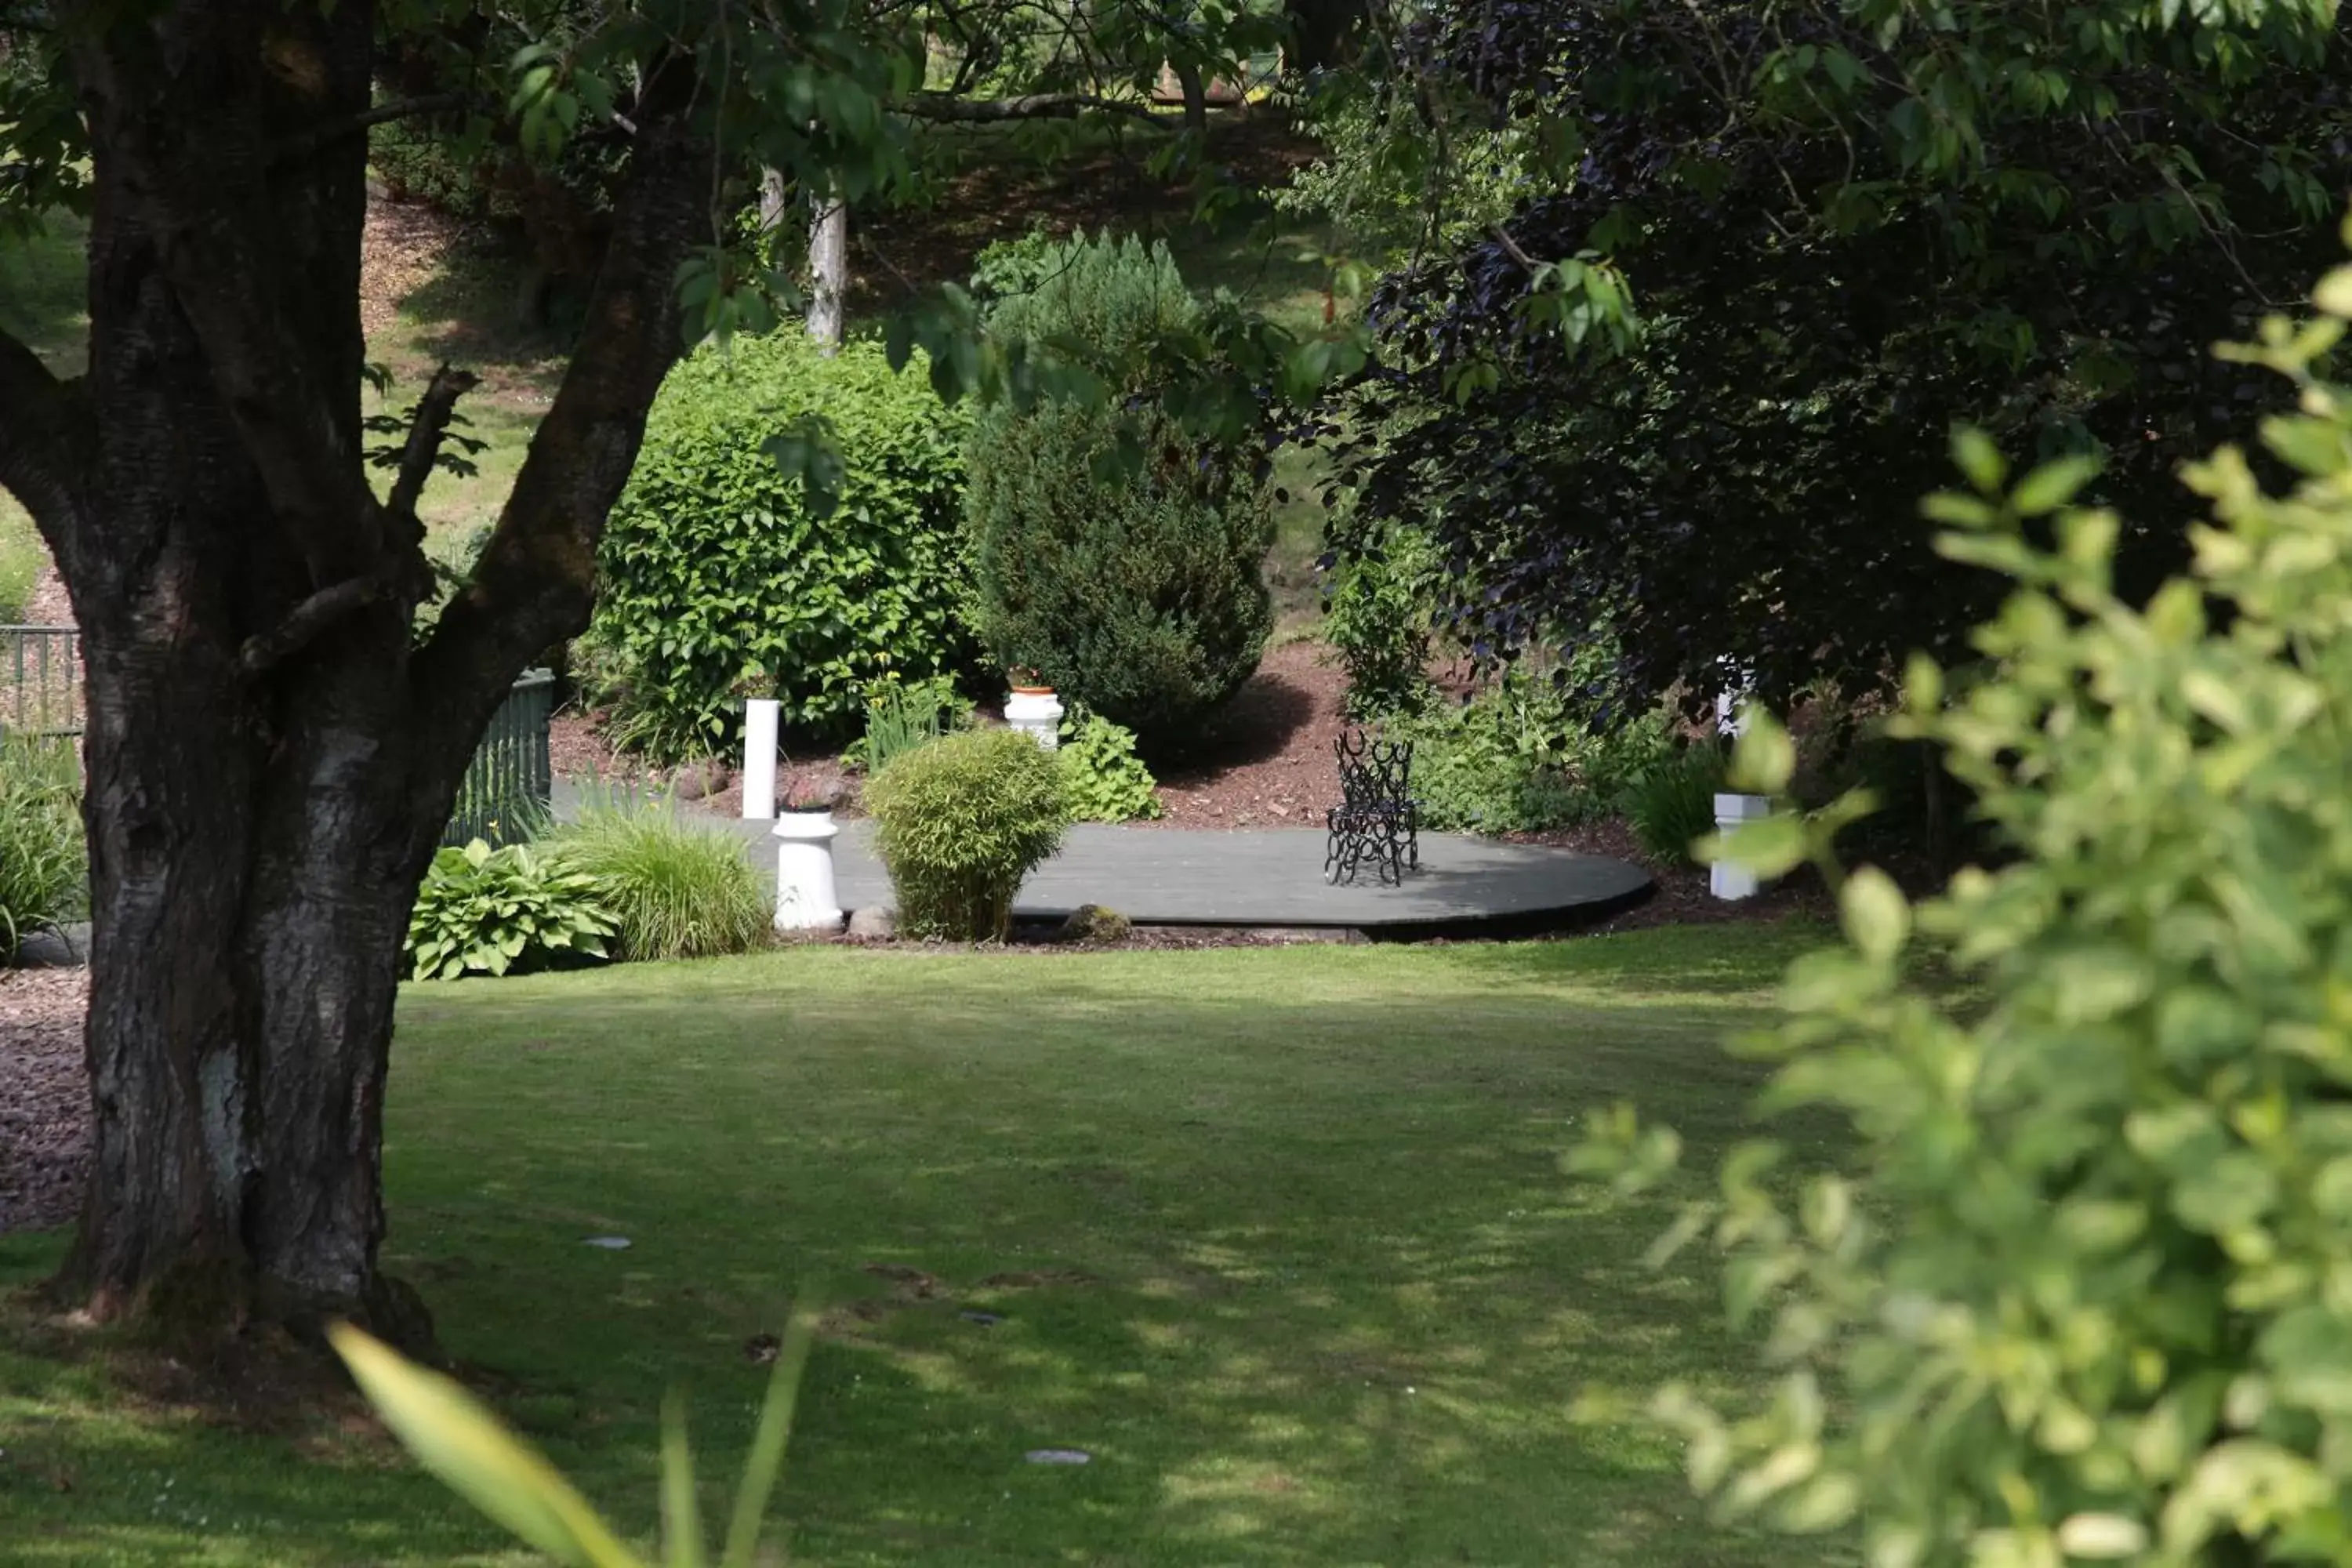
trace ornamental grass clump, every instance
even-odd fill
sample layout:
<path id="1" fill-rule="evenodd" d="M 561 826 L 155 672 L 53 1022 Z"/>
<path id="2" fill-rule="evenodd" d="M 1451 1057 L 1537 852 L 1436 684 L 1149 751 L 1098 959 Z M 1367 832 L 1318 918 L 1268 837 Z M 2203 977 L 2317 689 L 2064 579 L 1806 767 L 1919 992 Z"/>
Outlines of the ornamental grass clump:
<path id="1" fill-rule="evenodd" d="M 673 960 L 743 952 L 765 944 L 773 931 L 768 896 L 735 836 L 692 826 L 658 800 L 627 805 L 610 800 L 585 810 L 578 822 L 558 833 L 554 841 L 570 863 L 592 879 L 598 897 L 613 919 L 620 957 L 630 960 Z"/>
<path id="2" fill-rule="evenodd" d="M 877 845 L 897 891 L 899 931 L 908 935 L 964 941 L 1001 940 L 1007 934 L 1013 899 L 1025 875 L 1059 848 L 1069 814 L 1063 776 L 1055 758 L 1022 731 L 990 729 L 952 733 L 901 754 L 881 769 L 866 786 L 865 804 L 877 825 Z"/>
<path id="3" fill-rule="evenodd" d="M 0 963 L 13 960 L 24 938 L 44 929 L 52 929 L 85 907 L 88 886 L 88 862 L 80 805 L 81 783 L 78 758 L 70 743 L 31 735 L 0 735 Z"/>
<path id="4" fill-rule="evenodd" d="M 1843 1123 L 1832 1160 L 1802 1171 L 1776 1145 L 1741 1150 L 1664 1247 L 1706 1236 L 1726 1253 L 1728 1305 L 1766 1330 L 1760 1352 L 1779 1374 L 1770 1397 L 1734 1413 L 1684 1387 L 1661 1392 L 1651 1408 L 1683 1432 L 1692 1479 L 1725 1507 L 1800 1531 L 1853 1531 L 1865 1561 L 1895 1568 L 2110 1561 L 2194 1567 L 2352 1561 L 2352 389 L 2328 379 L 2328 356 L 2352 317 L 2352 267 L 2318 288 L 2319 320 L 2266 321 L 2259 345 L 2219 351 L 2287 376 L 2300 405 L 2261 423 L 2267 471 L 2294 477 L 2277 494 L 2234 446 L 2184 470 L 2214 520 L 2191 531 L 2194 570 L 2141 600 L 2117 591 L 2118 517 L 2073 503 L 2093 465 L 2062 460 L 2017 481 L 1981 436 L 1955 442 L 1972 491 L 1931 500 L 1946 554 L 2012 578 L 2008 604 L 1973 639 L 1983 662 L 1965 690 L 1927 658 L 1914 660 L 1897 734 L 1937 744 L 2005 856 L 1998 869 L 1967 868 L 1916 909 L 1875 868 L 1839 875 L 1835 830 L 1869 809 L 1862 798 L 1744 828 L 1729 847 L 1765 875 L 1813 860 L 1838 888 L 1846 943 L 1801 961 L 1787 980 L 1784 1022 L 1755 1047 L 1780 1063 L 1771 1103 Z M 1664 1177 L 1677 1143 L 1623 1110 L 1602 1117 L 1580 1162 L 1634 1186 Z M 1793 766 L 1789 736 L 1759 716 L 1735 752 L 1735 788 L 1777 793 Z"/>

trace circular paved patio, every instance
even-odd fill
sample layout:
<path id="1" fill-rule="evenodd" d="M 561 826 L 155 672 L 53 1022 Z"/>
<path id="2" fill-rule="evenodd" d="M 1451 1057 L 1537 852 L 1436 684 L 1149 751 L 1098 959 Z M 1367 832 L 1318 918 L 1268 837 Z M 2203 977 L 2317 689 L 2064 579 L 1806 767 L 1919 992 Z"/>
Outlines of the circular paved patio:
<path id="1" fill-rule="evenodd" d="M 1560 849 L 1507 844 L 1469 836 L 1423 833 L 1420 866 L 1397 887 L 1381 887 L 1368 871 L 1355 885 L 1332 887 L 1323 879 L 1325 837 L 1318 829 L 1204 830 L 1085 824 L 1071 828 L 1061 852 L 1027 878 L 1013 906 L 1016 920 L 1056 921 L 1089 902 L 1109 908 L 1141 924 L 1343 929 L 1390 938 L 1528 932 L 1588 924 L 1640 900 L 1651 888 L 1648 874 L 1622 861 Z M 838 901 L 847 910 L 891 903 L 888 878 L 871 848 L 871 823 L 846 822 L 835 847 Z M 772 877 L 774 858 L 766 823 L 737 822 L 750 855 Z"/>

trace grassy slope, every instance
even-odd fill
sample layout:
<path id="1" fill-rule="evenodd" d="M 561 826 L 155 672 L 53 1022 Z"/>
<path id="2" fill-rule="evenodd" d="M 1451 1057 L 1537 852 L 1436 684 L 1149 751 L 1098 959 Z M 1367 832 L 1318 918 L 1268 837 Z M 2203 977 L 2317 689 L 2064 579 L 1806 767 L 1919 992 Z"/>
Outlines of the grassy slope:
<path id="1" fill-rule="evenodd" d="M 667 1386 L 689 1389 L 706 1475 L 732 1473 L 764 1375 L 741 1351 L 796 1289 L 819 1290 L 840 1310 L 814 1362 L 780 1511 L 809 1563 L 1819 1563 L 1843 1555 L 1722 1531 L 1688 1500 L 1671 1445 L 1642 1431 L 1579 1427 L 1569 1410 L 1588 1381 L 1738 1380 L 1747 1355 L 1721 1329 L 1710 1281 L 1641 1266 L 1666 1208 L 1607 1209 L 1555 1168 L 1579 1117 L 1627 1095 L 1675 1121 L 1705 1161 L 1738 1131 L 1753 1079 L 1717 1042 L 1759 1015 L 1770 977 L 1812 931 L 1724 927 L 1551 944 L 1396 950 L 1334 947 L 1055 957 L 802 951 L 751 959 L 412 990 L 404 995 L 387 1126 L 392 1267 L 424 1287 L 455 1354 L 498 1372 L 500 1405 L 631 1531 L 653 1528 L 654 1412 Z M 0 1561 L 41 1564 L 497 1561 L 497 1535 L 373 1443 L 323 1424 L 293 1438 L 233 1434 L 121 1394 L 103 1351 L 55 1360 L 18 1316 L 0 1319 Z M 60 1238 L 0 1238 L 0 1281 L 29 1279 L 54 1262 Z M 886 1310 L 895 1292 L 869 1262 L 936 1275 L 939 1295 Z M 1087 1448 L 1087 1468 L 1026 1466 L 1026 1449 Z M 992 1275 L 1060 1270 L 1092 1281 L 986 1288 Z M 634 1238 L 624 1253 L 581 1244 L 606 1232 Z M 960 1319 L 966 1307 L 1003 1313 L 994 1328 Z"/>

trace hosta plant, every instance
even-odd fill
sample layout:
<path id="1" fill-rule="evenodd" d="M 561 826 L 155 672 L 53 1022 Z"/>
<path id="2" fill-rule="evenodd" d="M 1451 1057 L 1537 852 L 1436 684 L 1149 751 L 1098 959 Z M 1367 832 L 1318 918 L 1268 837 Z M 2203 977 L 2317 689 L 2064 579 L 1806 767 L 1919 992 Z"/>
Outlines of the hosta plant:
<path id="1" fill-rule="evenodd" d="M 1741 1150 L 1670 1240 L 1710 1237 L 1727 1255 L 1727 1294 L 1778 1375 L 1771 1399 L 1723 1412 L 1689 1388 L 1665 1391 L 1654 1409 L 1683 1430 L 1691 1479 L 1731 1513 L 1761 1513 L 1790 1530 L 1853 1531 L 1874 1568 L 2044 1568 L 2095 1560 L 2203 1568 L 2352 1561 L 2352 391 L 2326 374 L 2352 308 L 2351 267 L 2322 283 L 2314 322 L 2268 321 L 2257 345 L 2221 351 L 2289 377 L 2300 406 L 2260 426 L 2277 491 L 2231 446 L 2185 471 L 2212 519 L 2192 531 L 2193 572 L 2136 603 L 2115 589 L 2116 515 L 2071 505 L 2087 465 L 2063 461 L 2009 485 L 2002 460 L 1981 437 L 1956 443 L 1973 492 L 1931 500 L 1948 554 L 2008 574 L 2014 592 L 1974 641 L 1992 674 L 1964 692 L 1924 658 L 1911 668 L 1901 733 L 1937 742 L 2008 856 L 1914 909 L 1887 877 L 1864 867 L 1840 882 L 1845 943 L 1799 963 L 1787 981 L 1784 1020 L 1757 1045 L 1780 1065 L 1772 1102 L 1829 1113 L 1845 1125 L 1830 1169 L 1799 1170 L 1771 1144 Z M 1742 832 L 1729 851 L 1767 873 L 1829 858 L 1832 834 L 1862 802 L 1808 819 L 1790 814 Z M 1637 1185 L 1672 1164 L 1675 1139 L 1619 1110 L 1578 1159 Z M 1740 787 L 1775 790 L 1790 772 L 1787 734 L 1759 722 L 1734 758 Z"/>
<path id="2" fill-rule="evenodd" d="M 1136 755 L 1134 732 L 1096 714 L 1083 713 L 1062 721 L 1056 761 L 1061 770 L 1072 820 L 1116 823 L 1160 817 L 1162 809 L 1150 768 Z"/>
<path id="3" fill-rule="evenodd" d="M 568 958 L 601 959 L 606 956 L 605 940 L 616 931 L 613 914 L 599 895 L 597 880 L 565 858 L 519 843 L 493 850 L 484 840 L 475 839 L 463 847 L 446 847 L 437 853 L 421 887 L 412 913 L 406 947 L 414 979 L 455 979 L 469 972 L 500 975 Z"/>

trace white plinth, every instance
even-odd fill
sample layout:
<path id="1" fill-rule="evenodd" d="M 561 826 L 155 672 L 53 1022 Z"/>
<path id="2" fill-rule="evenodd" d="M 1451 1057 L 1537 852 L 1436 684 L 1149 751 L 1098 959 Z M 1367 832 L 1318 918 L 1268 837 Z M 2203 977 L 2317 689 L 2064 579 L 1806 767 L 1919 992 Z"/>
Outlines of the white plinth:
<path id="1" fill-rule="evenodd" d="M 1008 697 L 1004 716 L 1010 726 L 1028 733 L 1045 749 L 1051 751 L 1058 748 L 1058 730 L 1066 710 L 1053 692 L 1024 692 L 1016 690 Z"/>
<path id="2" fill-rule="evenodd" d="M 747 820 L 763 820 L 775 816 L 780 700 L 753 699 L 746 702 L 742 776 L 742 817 Z"/>
<path id="3" fill-rule="evenodd" d="M 1714 798 L 1717 831 L 1727 834 L 1748 822 L 1762 819 L 1771 815 L 1771 801 L 1769 796 L 1738 794 L 1717 794 Z M 1760 889 L 1756 876 L 1744 867 L 1719 860 L 1710 868 L 1710 891 L 1718 900 L 1736 901 L 1755 896 Z"/>
<path id="4" fill-rule="evenodd" d="M 844 917 L 836 900 L 833 844 L 840 829 L 829 812 L 780 812 L 772 833 L 777 844 L 777 900 L 774 925 L 782 932 L 837 931 Z"/>

